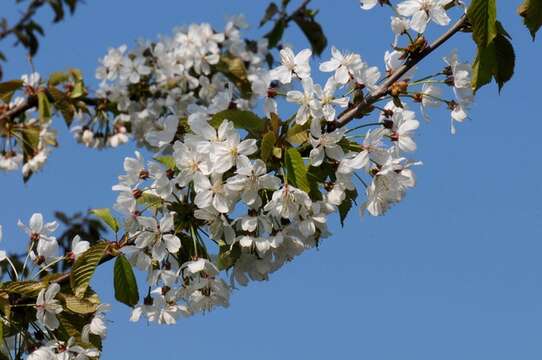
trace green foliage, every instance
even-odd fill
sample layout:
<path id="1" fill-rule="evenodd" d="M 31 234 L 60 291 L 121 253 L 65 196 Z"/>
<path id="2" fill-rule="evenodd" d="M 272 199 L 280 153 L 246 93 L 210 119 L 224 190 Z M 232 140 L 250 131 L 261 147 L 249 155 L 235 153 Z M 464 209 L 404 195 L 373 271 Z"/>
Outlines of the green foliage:
<path id="1" fill-rule="evenodd" d="M 39 47 L 39 36 L 44 36 L 44 31 L 41 25 L 35 20 L 37 12 L 45 5 L 49 5 L 54 15 L 53 21 L 57 23 L 65 18 L 66 7 L 72 15 L 75 11 L 77 6 L 82 0 L 34 0 L 25 2 L 18 0 L 15 3 L 25 3 L 26 9 L 20 11 L 21 13 L 20 18 L 9 21 L 6 17 L 0 18 L 0 40 L 13 36 L 16 40 L 15 45 L 21 45 L 26 49 L 30 56 L 34 56 L 37 52 Z M 0 52 L 0 61 L 6 61 L 5 56 Z M 0 66 L 0 80 L 2 77 L 2 69 Z"/>
<path id="2" fill-rule="evenodd" d="M 154 210 L 161 208 L 164 203 L 164 201 L 158 196 L 148 192 L 144 192 L 136 201 L 138 205 L 144 205 L 144 206 Z"/>
<path id="3" fill-rule="evenodd" d="M 64 72 L 54 72 L 49 75 L 48 84 L 50 86 L 55 86 L 59 84 L 63 83 L 69 80 L 70 77 L 68 73 Z"/>
<path id="4" fill-rule="evenodd" d="M 301 125 L 295 124 L 291 127 L 288 130 L 286 136 L 286 141 L 292 145 L 299 145 L 303 144 L 308 141 L 308 130 L 309 126 L 308 121 L 305 125 Z"/>
<path id="5" fill-rule="evenodd" d="M 50 85 L 49 86 L 48 91 L 51 96 L 53 100 L 54 107 L 61 113 L 67 126 L 71 126 L 76 110 L 74 105 L 72 104 L 71 99 L 67 94 Z"/>
<path id="6" fill-rule="evenodd" d="M 13 80 L 1 83 L 0 84 L 0 101 L 4 102 L 5 103 L 9 103 L 13 95 L 17 90 L 21 89 L 23 85 L 23 81 L 19 80 Z"/>
<path id="7" fill-rule="evenodd" d="M 473 73 L 472 84 L 475 91 L 484 85 L 490 83 L 493 77 L 498 85 L 500 91 L 505 83 L 510 80 L 514 72 L 515 64 L 515 53 L 509 36 L 498 21 L 497 26 L 498 31 L 497 35 L 487 47 L 483 48 L 479 48 L 476 58 L 473 64 Z"/>
<path id="8" fill-rule="evenodd" d="M 48 98 L 46 93 L 43 91 L 39 91 L 37 95 L 38 99 L 38 108 L 39 118 L 42 123 L 46 123 L 51 118 L 52 114 L 51 109 L 51 105 Z"/>
<path id="9" fill-rule="evenodd" d="M 12 281 L 4 283 L 0 289 L 8 293 L 12 293 L 20 295 L 24 297 L 34 297 L 38 295 L 39 291 L 47 287 L 47 283 L 42 281 L 33 281 L 27 280 L 29 281 Z"/>
<path id="10" fill-rule="evenodd" d="M 102 349 L 102 346 L 100 337 L 91 335 L 90 340 L 91 344 L 88 344 L 82 341 L 81 336 L 81 332 L 84 326 L 90 322 L 91 318 L 91 314 L 80 314 L 69 311 L 64 311 L 57 315 L 60 325 L 58 329 L 56 330 L 57 336 L 60 340 L 67 341 L 70 337 L 74 337 L 79 344 L 86 348 L 93 346 L 100 350 Z"/>
<path id="11" fill-rule="evenodd" d="M 74 295 L 79 298 L 83 298 L 96 268 L 102 259 L 108 247 L 108 242 L 100 241 L 91 247 L 79 257 L 77 259 L 73 266 L 70 276 L 70 285 Z"/>
<path id="12" fill-rule="evenodd" d="M 295 22 L 303 32 L 310 44 L 312 49 L 313 53 L 320 56 L 325 49 L 327 45 L 327 39 L 320 24 L 315 20 L 316 12 L 305 10 L 296 13 L 293 17 Z"/>
<path id="13" fill-rule="evenodd" d="M 71 14 L 73 14 L 75 10 L 79 0 L 47 0 L 47 2 L 50 6 L 54 14 L 53 22 L 58 22 L 64 19 L 65 15 L 65 6 L 67 6 Z"/>
<path id="14" fill-rule="evenodd" d="M 71 92 L 70 97 L 74 99 L 78 98 L 86 94 L 86 91 L 81 71 L 78 69 L 74 68 L 69 70 L 69 74 L 70 74 L 73 80 L 73 89 Z"/>
<path id="15" fill-rule="evenodd" d="M 224 120 L 228 120 L 232 122 L 236 128 L 245 130 L 254 135 L 257 135 L 261 133 L 265 130 L 265 123 L 262 119 L 252 112 L 248 111 L 240 110 L 225 110 L 212 116 L 210 123 L 213 126 L 217 128 L 221 125 Z"/>
<path id="16" fill-rule="evenodd" d="M 114 279 L 115 299 L 129 306 L 133 306 L 137 304 L 139 300 L 139 293 L 136 279 L 133 272 L 132 267 L 124 255 L 120 254 L 116 258 L 114 266 Z"/>
<path id="17" fill-rule="evenodd" d="M 281 40 L 283 36 L 285 30 L 287 26 L 287 22 L 284 18 L 280 18 L 280 19 L 276 21 L 273 27 L 264 37 L 268 39 L 268 46 L 269 48 L 273 48 L 277 46 Z"/>
<path id="18" fill-rule="evenodd" d="M 358 195 L 357 190 L 346 190 L 345 193 L 346 196 L 344 201 L 340 204 L 338 208 L 341 225 L 342 226 L 344 227 L 344 222 L 356 199 Z"/>
<path id="19" fill-rule="evenodd" d="M 18 131 L 23 141 L 22 143 L 23 151 L 23 160 L 25 164 L 32 159 L 39 151 L 40 129 L 38 126 L 33 125 L 31 126 L 27 126 L 22 128 Z M 32 175 L 32 171 L 27 172 L 29 173 L 23 175 L 23 181 L 27 182 Z"/>
<path id="20" fill-rule="evenodd" d="M 288 182 L 295 187 L 308 193 L 311 189 L 309 181 L 307 177 L 307 169 L 303 160 L 302 156 L 296 148 L 288 148 L 285 153 L 285 162 Z"/>
<path id="21" fill-rule="evenodd" d="M 102 220 L 116 233 L 119 231 L 120 227 L 117 220 L 113 216 L 108 208 L 102 208 L 98 209 L 94 209 L 90 212 L 95 215 Z"/>
<path id="22" fill-rule="evenodd" d="M 270 3 L 266 9 L 265 13 L 259 24 L 260 28 L 262 26 L 272 19 L 279 11 L 279 7 L 273 2 L 271 3 Z"/>
<path id="23" fill-rule="evenodd" d="M 100 303 L 98 296 L 93 292 L 89 292 L 88 290 L 84 297 L 80 298 L 75 296 L 72 294 L 59 293 L 58 297 L 64 304 L 64 308 L 74 313 L 81 314 L 91 314 L 96 312 L 97 307 Z"/>
<path id="24" fill-rule="evenodd" d="M 530 32 L 534 40 L 537 32 L 542 25 L 542 0 L 524 0 L 524 2 L 519 6 L 518 11 L 519 15 L 524 18 L 524 23 Z"/>
<path id="25" fill-rule="evenodd" d="M 155 157 L 155 160 L 162 164 L 168 169 L 174 169 L 176 166 L 175 160 L 173 156 L 169 156 L 163 155 L 165 156 L 161 156 Z"/>
<path id="26" fill-rule="evenodd" d="M 497 15 L 496 0 L 473 0 L 467 12 L 468 18 L 472 26 L 472 32 L 473 38 L 479 48 L 486 48 L 493 40 L 497 34 L 497 27 L 496 23 L 497 19 Z"/>
<path id="27" fill-rule="evenodd" d="M 293 21 L 301 29 L 310 44 L 314 54 L 321 55 L 327 44 L 327 39 L 320 24 L 316 21 L 315 17 L 318 12 L 307 8 L 308 2 L 303 2 L 301 6 L 289 15 L 286 10 L 290 1 L 282 1 L 280 9 L 275 3 L 271 3 L 266 9 L 265 13 L 260 23 L 261 27 L 275 17 L 274 25 L 264 37 L 268 39 L 268 47 L 271 49 L 279 46 L 285 31 L 291 21 Z"/>
<path id="28" fill-rule="evenodd" d="M 242 97 L 248 99 L 251 95 L 251 84 L 248 79 L 247 70 L 244 63 L 240 58 L 229 55 L 221 56 L 220 61 L 216 66 L 216 70 L 224 74 L 228 79 L 234 83 L 239 90 Z"/>
<path id="29" fill-rule="evenodd" d="M 72 241 L 75 236 L 78 235 L 83 239 L 89 242 L 91 245 L 96 243 L 103 238 L 107 230 L 104 224 L 88 212 L 82 213 L 76 213 L 68 215 L 58 211 L 54 213 L 56 219 L 61 222 L 63 231 L 57 238 L 60 248 L 62 249 L 61 252 L 68 253 L 72 250 Z M 73 263 L 64 261 L 52 267 L 53 271 L 58 273 L 62 271 L 68 271 Z"/>
<path id="30" fill-rule="evenodd" d="M 260 148 L 260 157 L 263 161 L 267 161 L 271 156 L 272 155 L 274 146 L 276 142 L 276 137 L 274 132 L 270 131 L 263 136 Z"/>
<path id="31" fill-rule="evenodd" d="M 240 256 L 241 254 L 241 250 L 238 244 L 231 246 L 224 243 L 219 246 L 219 253 L 216 260 L 216 264 L 219 270 L 226 270 L 232 267 Z"/>
<path id="32" fill-rule="evenodd" d="M 510 41 L 511 38 L 497 18 L 496 0 L 473 0 L 467 12 L 467 16 L 472 28 L 473 38 L 477 46 L 477 54 L 473 66 L 472 86 L 474 91 L 489 83 L 494 79 L 498 85 L 500 91 L 506 82 L 510 80 L 514 72 L 515 62 L 515 53 L 512 45 Z"/>

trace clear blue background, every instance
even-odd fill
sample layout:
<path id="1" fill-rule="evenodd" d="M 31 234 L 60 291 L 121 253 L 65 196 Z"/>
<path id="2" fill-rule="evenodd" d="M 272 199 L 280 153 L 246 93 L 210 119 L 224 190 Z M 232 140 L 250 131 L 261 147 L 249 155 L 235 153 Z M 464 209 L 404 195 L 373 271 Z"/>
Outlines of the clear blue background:
<path id="1" fill-rule="evenodd" d="M 418 133 L 416 158 L 425 162 L 417 171 L 419 183 L 403 203 L 382 218 L 360 218 L 353 212 L 342 230 L 334 220 L 335 236 L 324 242 L 319 250 L 310 251 L 272 276 L 270 282 L 256 283 L 233 294 L 230 308 L 184 320 L 172 327 L 148 326 L 144 323 L 128 323 L 129 308 L 113 301 L 111 265 L 99 270 L 94 282 L 104 301 L 114 303 L 109 333 L 103 359 L 190 359 L 326 359 L 417 360 L 540 359 L 542 355 L 542 269 L 540 260 L 542 249 L 542 185 L 540 95 L 541 39 L 533 43 L 514 11 L 521 1 L 499 1 L 500 17 L 515 41 L 518 60 L 516 75 L 499 96 L 495 87 L 482 89 L 468 123 L 459 126 L 456 137 L 449 135 L 449 116 L 446 112 L 434 113 L 432 124 L 424 124 Z M 204 20 L 221 29 L 225 15 L 243 13 L 254 26 L 259 20 L 268 1 L 93 0 L 82 6 L 74 17 L 57 26 L 46 26 L 47 36 L 34 63 L 43 74 L 73 66 L 80 67 L 91 80 L 98 60 L 111 45 L 132 44 L 139 36 L 154 39 L 159 33 L 166 34 L 175 26 Z M 112 151 L 90 151 L 74 143 L 67 131 L 61 130 L 60 148 L 53 153 L 45 169 L 24 186 L 18 174 L 0 174 L 0 223 L 4 224 L 5 248 L 21 249 L 25 240 L 15 225 L 19 217 L 26 221 L 34 211 L 41 211 L 50 219 L 54 210 L 74 211 L 110 206 L 115 198 L 110 189 L 122 168 L 122 158 L 134 151 L 131 145 Z M 360 11 L 357 0 L 313 1 L 331 44 L 361 53 L 371 64 L 382 65 L 382 54 L 391 41 L 388 10 Z M 458 36 L 421 67 L 427 74 L 441 66 L 441 57 L 457 46 L 465 60 L 474 53 L 468 33 Z M 5 42 L 0 45 L 8 53 L 7 77 L 17 77 L 30 70 L 20 51 L 9 48 Z M 299 49 L 305 42 L 299 31 L 291 27 L 285 37 Z M 262 31 L 254 27 L 248 33 L 256 38 Z M 436 27 L 429 35 L 433 37 L 444 29 Z"/>

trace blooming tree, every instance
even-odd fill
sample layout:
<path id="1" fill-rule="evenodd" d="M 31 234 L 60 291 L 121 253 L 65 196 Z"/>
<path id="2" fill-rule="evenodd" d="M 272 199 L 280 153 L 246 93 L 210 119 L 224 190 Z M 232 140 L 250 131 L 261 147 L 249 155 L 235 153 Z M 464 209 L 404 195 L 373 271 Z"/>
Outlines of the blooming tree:
<path id="1" fill-rule="evenodd" d="M 494 79 L 500 88 L 512 77 L 515 59 L 510 37 L 496 17 L 496 0 L 474 0 L 469 3 L 459 0 L 361 0 L 360 9 L 371 10 L 379 5 L 390 9 L 393 45 L 384 52 L 384 68 L 366 62 L 361 55 L 331 47 L 331 56 L 312 69 L 309 62 L 312 54 L 322 54 L 328 42 L 307 0 L 289 12 L 289 0 L 270 4 L 259 26 L 271 23 L 271 30 L 257 41 L 243 38 L 243 29 L 248 26 L 242 17 L 232 17 L 221 31 L 204 22 L 177 29 L 169 36 L 107 50 L 95 73 L 100 87 L 91 95 L 79 70 L 75 69 L 51 74 L 47 80 L 35 72 L 0 84 L 0 170 L 22 172 L 25 181 L 45 166 L 48 155 L 57 145 L 53 122 L 63 118 L 77 141 L 90 148 L 116 147 L 133 140 L 142 149 L 124 160 L 123 171 L 112 190 L 118 194 L 112 209 L 94 209 L 92 213 L 110 228 L 111 239 L 103 240 L 104 227 L 95 220 L 79 219 L 75 230 L 56 238 L 57 222 L 47 222 L 39 212 L 17 225 L 28 235 L 28 249 L 22 259 L 0 252 L 0 258 L 6 270 L 0 293 L 1 359 L 81 359 L 98 358 L 107 332 L 106 314 L 109 309 L 89 285 L 97 266 L 114 259 L 113 285 L 116 299 L 133 308 L 130 320 L 172 325 L 182 318 L 228 305 L 233 287 L 267 279 L 283 265 L 330 236 L 327 218 L 337 213 L 342 223 L 353 208 L 373 216 L 383 215 L 416 185 L 415 170 L 422 162 L 410 158 L 416 149 L 415 135 L 421 117 L 428 120 L 433 107 L 449 109 L 452 135 L 467 117 L 477 89 Z M 457 33 L 471 33 L 479 52 L 472 66 L 451 48 L 438 73 L 425 76 L 420 63 Z M 31 17 L 46 2 L 34 0 L 22 19 L 10 28 L 5 22 L 0 39 L 13 34 L 33 53 L 38 50 L 35 34 L 40 28 Z M 542 3 L 526 0 L 519 11 L 533 37 L 542 23 Z M 311 48 L 295 49 L 282 44 L 284 29 L 294 22 L 305 33 Z M 49 1 L 60 21 L 65 5 L 73 11 L 78 1 Z M 424 35 L 428 27 L 440 27 L 442 34 L 433 40 Z M 133 269 L 146 273 L 146 283 L 137 283 Z M 324 84 L 316 83 L 313 76 L 317 71 L 328 75 Z M 66 225 L 76 220 L 58 215 Z"/>

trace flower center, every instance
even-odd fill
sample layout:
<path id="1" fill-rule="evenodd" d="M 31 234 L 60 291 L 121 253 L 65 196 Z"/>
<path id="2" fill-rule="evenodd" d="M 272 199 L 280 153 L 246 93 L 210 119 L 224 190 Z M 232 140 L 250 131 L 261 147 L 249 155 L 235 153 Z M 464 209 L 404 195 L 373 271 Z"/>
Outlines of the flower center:
<path id="1" fill-rule="evenodd" d="M 218 182 L 213 183 L 211 190 L 214 193 L 222 193 L 223 191 L 223 186 L 222 182 L 218 181 Z"/>
<path id="2" fill-rule="evenodd" d="M 420 9 L 426 12 L 430 12 L 433 6 L 432 4 L 432 0 L 421 0 L 420 3 Z"/>

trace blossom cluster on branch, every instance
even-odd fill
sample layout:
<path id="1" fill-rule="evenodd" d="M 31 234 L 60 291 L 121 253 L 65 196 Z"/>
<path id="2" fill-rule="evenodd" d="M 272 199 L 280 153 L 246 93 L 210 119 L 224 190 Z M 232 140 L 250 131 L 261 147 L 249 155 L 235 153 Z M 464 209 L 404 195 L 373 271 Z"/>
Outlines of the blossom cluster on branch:
<path id="1" fill-rule="evenodd" d="M 88 285 L 98 265 L 115 258 L 113 279 L 115 299 L 132 307 L 131 321 L 145 320 L 160 324 L 175 324 L 180 318 L 228 306 L 232 290 L 249 282 L 267 280 L 273 272 L 330 236 L 329 216 L 338 216 L 342 224 L 352 208 L 358 207 L 361 214 L 383 215 L 416 185 L 414 168 L 422 163 L 410 157 L 417 147 L 415 137 L 420 115 L 428 121 L 430 108 L 443 107 L 449 110 L 452 133 L 456 122 L 463 122 L 474 99 L 472 66 L 460 60 L 455 49 L 443 60 L 440 72 L 427 76 L 419 75 L 418 63 L 457 32 L 469 29 L 463 1 L 405 0 L 395 6 L 384 0 L 362 0 L 359 5 L 366 11 L 380 4 L 392 8 L 393 47 L 385 52 L 383 69 L 368 64 L 361 55 L 331 47 L 331 57 L 314 67 L 311 63 L 312 50 L 282 46 L 275 63 L 269 37 L 256 41 L 243 39 L 241 30 L 247 26 L 242 17 L 232 18 L 221 32 L 204 23 L 175 29 L 172 35 L 153 41 L 141 40 L 133 50 L 124 45 L 107 51 L 95 74 L 101 82 L 94 98 L 90 98 L 79 70 L 53 74 L 46 83 L 35 73 L 0 87 L 4 95 L 0 118 L 0 135 L 3 140 L 0 168 L 10 171 L 21 166 L 25 177 L 40 169 L 56 140 L 50 125 L 55 110 L 65 118 L 77 140 L 90 148 L 115 147 L 132 139 L 144 150 L 124 159 L 124 172 L 112 190 L 118 193 L 112 212 L 108 209 L 92 210 L 116 235 L 113 241 L 91 241 L 75 235 L 71 248 L 62 254 L 55 234 L 57 222 L 46 222 L 40 213 L 33 214 L 28 223 L 18 222 L 28 237 L 28 254 L 21 265 L 0 251 L 0 258 L 11 279 L 0 286 L 0 328 L 4 338 L 0 358 L 57 359 L 84 359 L 98 357 L 107 331 L 105 315 L 109 308 Z M 430 43 L 423 34 L 429 25 L 449 26 L 455 13 L 458 19 L 441 37 Z M 138 284 L 132 268 L 146 273 L 146 284 Z M 58 263 L 68 264 L 69 272 L 52 271 Z M 272 7 L 266 16 L 271 19 L 278 10 Z M 328 78 L 320 84 L 315 78 Z M 21 92 L 27 96 L 11 98 Z"/>

